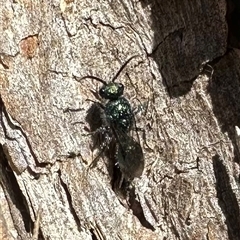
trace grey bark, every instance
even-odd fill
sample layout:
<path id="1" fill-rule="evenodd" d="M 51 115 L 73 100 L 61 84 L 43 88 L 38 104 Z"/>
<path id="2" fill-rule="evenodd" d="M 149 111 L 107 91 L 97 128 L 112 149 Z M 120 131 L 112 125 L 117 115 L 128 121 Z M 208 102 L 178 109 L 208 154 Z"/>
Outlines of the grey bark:
<path id="1" fill-rule="evenodd" d="M 83 1 L 1 1 L 0 15 L 1 23 L 0 46 L 0 92 L 1 96 L 0 123 L 0 219 L 2 239 L 201 239 L 240 239 L 239 142 L 240 113 L 239 100 L 240 53 L 235 38 L 229 50 L 228 45 L 227 5 L 224 0 L 198 1 Z M 94 75 L 108 81 L 128 58 L 136 54 L 140 56 L 132 60 L 117 80 L 125 85 L 125 95 L 135 109 L 142 103 L 144 110 L 136 115 L 137 126 L 146 130 L 146 145 L 143 134 L 139 133 L 144 154 L 145 168 L 141 178 L 134 179 L 132 186 L 135 195 L 122 197 L 120 193 L 113 190 L 111 184 L 113 162 L 106 156 L 99 160 L 96 167 L 87 171 L 87 167 L 98 153 L 92 149 L 92 136 L 86 136 L 84 128 L 89 126 L 85 118 L 91 105 L 87 98 L 95 100 L 91 91 L 97 91 L 102 84 L 91 80 L 77 81 L 81 76 Z M 75 158 L 67 158 L 69 152 L 79 153 Z M 80 111 L 64 111 L 70 108 Z"/>

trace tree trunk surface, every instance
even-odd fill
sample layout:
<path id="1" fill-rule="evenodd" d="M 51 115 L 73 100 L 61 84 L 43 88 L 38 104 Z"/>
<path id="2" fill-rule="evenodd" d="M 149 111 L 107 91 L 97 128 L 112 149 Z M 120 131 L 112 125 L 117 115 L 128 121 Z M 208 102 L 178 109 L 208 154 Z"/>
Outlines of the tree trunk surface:
<path id="1" fill-rule="evenodd" d="M 240 9 L 237 1 L 227 2 L 223 0 L 163 1 L 158 0 L 72 1 L 1 1 L 0 18 L 0 175 L 0 239 L 42 239 L 47 240 L 66 239 L 147 239 L 178 240 L 198 239 L 215 240 L 219 239 L 240 240 L 240 168 L 239 164 L 240 130 L 240 39 L 239 35 Z M 137 131 L 144 155 L 145 166 L 141 177 L 114 187 L 117 153 L 110 148 L 101 155 L 93 168 L 88 167 L 102 149 L 95 147 L 93 137 L 86 132 L 93 127 L 89 125 L 103 115 L 95 115 L 92 101 L 99 101 L 94 92 L 98 92 L 103 83 L 90 79 L 79 80 L 85 76 L 96 76 L 108 82 L 131 56 L 135 56 L 122 71 L 116 80 L 125 86 L 124 95 L 136 111 L 136 126 L 146 131 Z"/>

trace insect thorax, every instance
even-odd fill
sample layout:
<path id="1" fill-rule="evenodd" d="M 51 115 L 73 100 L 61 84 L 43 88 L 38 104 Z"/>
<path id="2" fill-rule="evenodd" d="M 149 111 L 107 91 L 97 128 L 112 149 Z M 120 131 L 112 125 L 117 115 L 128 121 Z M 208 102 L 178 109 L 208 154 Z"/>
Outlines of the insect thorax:
<path id="1" fill-rule="evenodd" d="M 121 130 L 121 131 L 126 133 L 129 132 L 132 127 L 133 123 L 133 115 L 131 107 L 128 101 L 128 100 L 123 97 L 121 97 L 115 100 L 111 100 L 106 104 L 105 108 L 105 112 L 108 123 L 109 121 L 110 126 L 114 127 L 117 130 Z"/>

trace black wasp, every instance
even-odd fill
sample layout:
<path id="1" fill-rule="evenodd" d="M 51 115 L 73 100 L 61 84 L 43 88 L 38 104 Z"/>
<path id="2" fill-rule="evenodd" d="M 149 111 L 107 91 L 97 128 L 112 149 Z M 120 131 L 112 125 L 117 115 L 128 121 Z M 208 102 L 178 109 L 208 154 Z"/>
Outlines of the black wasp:
<path id="1" fill-rule="evenodd" d="M 99 96 L 107 101 L 105 104 L 98 102 L 97 103 L 104 113 L 101 116 L 102 126 L 92 133 L 101 132 L 105 137 L 102 144 L 102 152 L 113 138 L 116 142 L 117 148 L 116 158 L 121 171 L 127 179 L 131 179 L 135 177 L 140 177 L 142 173 L 144 166 L 144 161 L 143 152 L 140 144 L 136 126 L 134 114 L 132 110 L 131 106 L 129 102 L 123 95 L 124 89 L 124 85 L 121 83 L 116 83 L 115 81 L 121 72 L 124 68 L 135 56 L 133 56 L 126 61 L 118 71 L 111 81 L 107 83 L 107 82 L 97 77 L 93 76 L 85 76 L 79 80 L 90 78 L 96 80 L 103 84 L 99 91 Z M 90 166 L 91 167 L 96 161 L 98 157 L 93 160 Z"/>

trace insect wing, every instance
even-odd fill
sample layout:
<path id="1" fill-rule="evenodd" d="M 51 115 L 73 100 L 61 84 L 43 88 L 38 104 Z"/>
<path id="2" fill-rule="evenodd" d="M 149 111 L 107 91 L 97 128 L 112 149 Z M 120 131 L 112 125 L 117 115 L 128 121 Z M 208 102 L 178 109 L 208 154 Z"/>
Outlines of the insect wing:
<path id="1" fill-rule="evenodd" d="M 137 131 L 133 130 L 130 130 L 132 131 L 128 134 L 124 132 L 117 131 L 116 133 L 117 137 L 116 136 L 117 142 L 117 160 L 120 168 L 125 177 L 129 178 L 140 177 L 143 171 L 144 167 L 144 161 L 143 152 L 139 141 L 139 137 Z"/>

